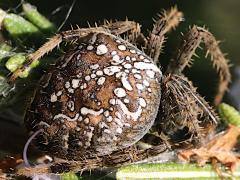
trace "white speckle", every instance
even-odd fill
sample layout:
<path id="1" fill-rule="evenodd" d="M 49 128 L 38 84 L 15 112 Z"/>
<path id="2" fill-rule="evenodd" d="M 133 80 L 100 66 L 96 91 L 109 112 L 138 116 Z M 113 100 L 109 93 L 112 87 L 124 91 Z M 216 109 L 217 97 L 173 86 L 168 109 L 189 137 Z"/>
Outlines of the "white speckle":
<path id="1" fill-rule="evenodd" d="M 112 51 L 111 54 L 113 56 L 117 54 L 117 51 Z"/>
<path id="2" fill-rule="evenodd" d="M 142 79 L 142 76 L 139 74 L 134 74 L 134 77 L 137 79 Z"/>
<path id="3" fill-rule="evenodd" d="M 84 121 L 85 124 L 88 124 L 90 122 L 89 118 L 85 118 Z"/>
<path id="4" fill-rule="evenodd" d="M 122 86 L 123 84 L 124 88 L 130 91 L 134 90 L 133 89 L 131 85 L 128 80 L 128 79 L 126 75 L 126 73 L 124 73 L 121 78 Z"/>
<path id="5" fill-rule="evenodd" d="M 125 97 L 124 102 L 125 103 L 129 103 L 129 99 L 126 99 Z"/>
<path id="6" fill-rule="evenodd" d="M 81 88 L 79 89 L 83 89 L 87 88 L 87 84 L 85 83 L 79 87 Z"/>
<path id="7" fill-rule="evenodd" d="M 78 119 L 79 122 L 83 120 L 83 117 L 81 115 Z"/>
<path id="8" fill-rule="evenodd" d="M 85 142 L 85 146 L 89 147 L 91 145 L 90 142 Z"/>
<path id="9" fill-rule="evenodd" d="M 158 67 L 152 63 L 139 62 L 135 62 L 134 65 L 135 68 L 142 70 L 148 69 L 159 72 L 160 71 Z"/>
<path id="10" fill-rule="evenodd" d="M 122 76 L 123 72 L 120 72 L 116 73 L 116 78 L 118 78 Z"/>
<path id="11" fill-rule="evenodd" d="M 119 50 L 124 51 L 126 50 L 126 46 L 124 45 L 119 45 L 118 48 Z"/>
<path id="12" fill-rule="evenodd" d="M 146 63 L 152 62 L 148 59 L 144 59 L 144 62 L 148 62 Z"/>
<path id="13" fill-rule="evenodd" d="M 95 64 L 90 66 L 91 69 L 95 69 L 99 68 L 99 64 Z"/>
<path id="14" fill-rule="evenodd" d="M 70 82 L 68 80 L 65 84 L 65 88 L 70 88 Z"/>
<path id="15" fill-rule="evenodd" d="M 116 104 L 116 100 L 114 99 L 110 99 L 109 102 L 110 104 L 115 105 Z"/>
<path id="16" fill-rule="evenodd" d="M 104 77 L 100 77 L 97 82 L 98 85 L 103 85 L 105 81 L 106 78 Z"/>
<path id="17" fill-rule="evenodd" d="M 67 105 L 70 111 L 74 111 L 74 102 L 72 101 L 68 101 Z"/>
<path id="18" fill-rule="evenodd" d="M 121 114 L 117 111 L 115 113 L 116 116 L 119 120 L 122 119 L 122 118 Z"/>
<path id="19" fill-rule="evenodd" d="M 151 88 L 146 89 L 150 92 L 152 92 Z"/>
<path id="20" fill-rule="evenodd" d="M 50 101 L 52 102 L 56 102 L 57 101 L 57 97 L 55 93 L 54 92 L 51 96 Z"/>
<path id="21" fill-rule="evenodd" d="M 116 130 L 117 133 L 120 134 L 122 133 L 122 128 L 118 127 Z"/>
<path id="22" fill-rule="evenodd" d="M 127 68 L 124 72 L 129 73 L 130 72 Z"/>
<path id="23" fill-rule="evenodd" d="M 142 73 L 140 71 L 136 69 L 132 69 L 132 73 L 135 73 L 133 74 L 138 73 Z"/>
<path id="24" fill-rule="evenodd" d="M 122 121 L 118 118 L 114 118 L 114 120 L 119 126 L 123 127 L 123 125 Z"/>
<path id="25" fill-rule="evenodd" d="M 104 116 L 107 117 L 110 115 L 108 110 L 107 109 L 104 113 Z"/>
<path id="26" fill-rule="evenodd" d="M 122 109 L 123 114 L 127 116 L 128 117 L 133 117 L 131 118 L 135 121 L 137 121 L 140 116 L 142 112 L 142 110 L 141 106 L 139 106 L 136 112 L 130 112 L 124 103 L 119 99 L 117 99 L 116 102 L 119 106 L 120 104 L 120 108 Z"/>
<path id="27" fill-rule="evenodd" d="M 141 90 L 145 88 L 144 87 L 142 84 L 137 83 L 136 85 L 137 89 Z"/>
<path id="28" fill-rule="evenodd" d="M 121 41 L 117 39 L 116 41 L 117 43 L 121 43 Z"/>
<path id="29" fill-rule="evenodd" d="M 136 50 L 132 49 L 129 51 L 133 54 L 137 53 L 136 52 Z"/>
<path id="30" fill-rule="evenodd" d="M 101 102 L 97 102 L 97 105 L 100 106 L 101 104 Z"/>
<path id="31" fill-rule="evenodd" d="M 85 80 L 88 81 L 92 78 L 88 75 L 86 77 L 85 75 Z"/>
<path id="32" fill-rule="evenodd" d="M 78 54 L 77 56 L 77 60 L 80 60 L 81 56 L 81 54 Z"/>
<path id="33" fill-rule="evenodd" d="M 98 76 L 102 76 L 103 75 L 103 71 L 99 70 L 96 72 L 97 77 Z"/>
<path id="34" fill-rule="evenodd" d="M 68 92 L 73 94 L 74 93 L 74 89 L 70 88 L 68 88 Z"/>
<path id="35" fill-rule="evenodd" d="M 102 44 L 98 46 L 97 49 L 96 54 L 98 55 L 102 55 L 107 53 L 108 51 L 107 47 L 105 46 L 107 45 Z"/>
<path id="36" fill-rule="evenodd" d="M 112 60 L 118 62 L 120 59 L 121 58 L 117 55 L 114 55 L 112 59 L 114 59 Z"/>
<path id="37" fill-rule="evenodd" d="M 96 116 L 100 115 L 103 111 L 103 109 L 98 110 L 100 111 L 94 111 L 96 110 L 89 109 L 85 107 L 82 107 L 81 110 L 80 109 L 82 115 L 90 114 Z"/>
<path id="38" fill-rule="evenodd" d="M 117 88 L 114 90 L 114 94 L 118 97 L 122 97 L 126 96 L 126 91 L 122 88 Z"/>
<path id="39" fill-rule="evenodd" d="M 150 70 L 147 70 L 146 73 L 148 77 L 153 78 L 154 78 L 155 74 L 155 72 Z"/>
<path id="40" fill-rule="evenodd" d="M 80 140 L 77 144 L 79 145 L 77 146 L 82 146 L 83 145 L 81 141 Z"/>
<path id="41" fill-rule="evenodd" d="M 146 102 L 144 98 L 139 98 L 139 102 L 140 106 L 145 107 L 146 107 Z"/>
<path id="42" fill-rule="evenodd" d="M 76 127 L 76 131 L 80 132 L 78 131 L 82 130 L 78 127 Z"/>
<path id="43" fill-rule="evenodd" d="M 110 127 L 104 122 L 100 122 L 99 125 L 100 128 L 105 128 L 103 127 L 108 128 Z"/>
<path id="44" fill-rule="evenodd" d="M 93 50 L 94 47 L 92 45 L 88 45 L 90 46 L 87 46 L 87 50 Z"/>
<path id="45" fill-rule="evenodd" d="M 131 58 L 132 61 L 136 61 L 136 58 L 134 57 Z"/>
<path id="46" fill-rule="evenodd" d="M 128 69 L 132 68 L 132 65 L 130 64 L 126 64 L 125 63 L 124 68 Z"/>
<path id="47" fill-rule="evenodd" d="M 56 94 L 56 96 L 61 96 L 62 95 L 62 91 L 58 91 Z"/>
<path id="48" fill-rule="evenodd" d="M 131 59 L 130 56 L 126 56 L 125 60 L 126 59 L 128 61 L 132 60 Z"/>
<path id="49" fill-rule="evenodd" d="M 143 84 L 147 87 L 150 85 L 148 81 L 147 80 L 143 80 Z"/>
<path id="50" fill-rule="evenodd" d="M 91 74 L 92 75 L 90 75 L 92 79 L 93 77 L 93 80 L 96 76 L 96 74 Z"/>
<path id="51" fill-rule="evenodd" d="M 55 115 L 53 119 L 53 120 L 58 119 L 65 119 L 69 121 L 75 121 L 79 119 L 79 113 L 76 114 L 74 118 L 71 118 L 67 116 L 64 114 L 60 114 L 62 113 Z"/>
<path id="52" fill-rule="evenodd" d="M 108 122 L 112 122 L 113 119 L 112 116 L 110 116 L 106 118 L 107 123 Z"/>
<path id="53" fill-rule="evenodd" d="M 112 75 L 117 72 L 120 72 L 122 68 L 121 66 L 111 66 L 104 68 L 104 70 L 103 70 L 105 74 L 110 76 L 111 75 Z"/>
<path id="54" fill-rule="evenodd" d="M 78 79 L 72 79 L 72 86 L 74 89 L 79 87 L 79 84 L 80 80 Z"/>
<path id="55" fill-rule="evenodd" d="M 144 59 L 144 56 L 142 55 L 141 54 L 139 58 L 142 60 Z"/>
<path id="56" fill-rule="evenodd" d="M 104 129 L 104 132 L 108 134 L 111 134 L 111 131 L 108 129 Z"/>

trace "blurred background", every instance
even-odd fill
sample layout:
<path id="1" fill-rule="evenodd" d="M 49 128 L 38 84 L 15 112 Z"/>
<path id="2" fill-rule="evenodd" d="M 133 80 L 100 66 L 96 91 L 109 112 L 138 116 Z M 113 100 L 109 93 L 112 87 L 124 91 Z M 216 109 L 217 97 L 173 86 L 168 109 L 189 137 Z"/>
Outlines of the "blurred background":
<path id="1" fill-rule="evenodd" d="M 185 21 L 182 22 L 176 30 L 168 34 L 168 39 L 165 46 L 164 51 L 160 58 L 161 63 L 164 69 L 170 58 L 174 56 L 176 49 L 180 45 L 182 36 L 180 34 L 181 32 L 186 33 L 189 27 L 194 24 L 201 26 L 205 26 L 215 35 L 216 39 L 223 41 L 220 45 L 223 52 L 228 54 L 227 57 L 233 65 L 231 71 L 233 75 L 233 79 L 229 93 L 225 97 L 224 101 L 229 103 L 240 109 L 240 29 L 240 23 L 239 19 L 240 13 L 240 0 L 200 0 L 196 1 L 190 0 L 133 0 L 121 0 L 117 1 L 103 0 L 99 1 L 87 0 L 76 0 L 72 10 L 66 22 L 61 30 L 66 30 L 77 24 L 81 27 L 88 27 L 88 22 L 93 26 L 95 22 L 100 23 L 105 19 L 110 20 L 110 19 L 125 20 L 125 18 L 139 22 L 142 26 L 143 32 L 147 33 L 152 27 L 153 22 L 152 18 L 163 9 L 168 9 L 173 6 L 177 6 L 184 14 Z M 185 74 L 192 80 L 199 91 L 201 95 L 205 96 L 210 103 L 213 99 L 217 82 L 218 82 L 216 74 L 212 68 L 209 59 L 204 59 L 205 51 L 198 49 L 197 53 L 201 58 L 195 58 L 193 68 L 185 70 Z M 8 121 L 0 121 L 0 148 L 4 146 L 16 152 L 21 152 L 26 139 L 22 124 L 12 123 Z M 29 2 L 37 7 L 39 11 L 56 24 L 56 26 L 60 26 L 66 17 L 69 9 L 74 1 L 70 0 L 43 0 L 39 1 L 29 0 Z M 10 9 L 19 12 L 21 1 L 9 0 L 0 0 L 0 8 L 6 10 Z M 1 113 L 0 119 L 8 118 L 8 112 Z M 16 127 L 8 131 L 8 127 L 12 127 Z"/>

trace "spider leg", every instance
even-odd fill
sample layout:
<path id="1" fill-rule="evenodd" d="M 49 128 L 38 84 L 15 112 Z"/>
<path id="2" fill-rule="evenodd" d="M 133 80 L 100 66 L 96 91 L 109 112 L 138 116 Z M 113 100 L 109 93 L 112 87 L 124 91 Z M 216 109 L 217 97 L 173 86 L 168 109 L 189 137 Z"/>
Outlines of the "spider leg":
<path id="1" fill-rule="evenodd" d="M 14 72 L 11 76 L 9 80 L 10 83 L 14 82 L 19 76 L 22 72 L 29 68 L 30 64 L 34 61 L 37 61 L 46 54 L 53 50 L 56 47 L 60 45 L 62 41 L 69 42 L 73 41 L 77 38 L 85 36 L 92 32 L 108 32 L 115 35 L 119 35 L 121 34 L 130 31 L 137 32 L 139 31 L 135 29 L 140 29 L 140 28 L 139 24 L 133 21 L 118 21 L 120 22 L 106 24 L 102 26 L 99 27 L 81 28 L 74 30 L 65 31 L 58 34 L 57 34 L 51 38 L 37 50 L 34 52 L 28 55 L 27 61 Z M 134 39 L 132 36 L 132 41 L 134 41 Z"/>
<path id="2" fill-rule="evenodd" d="M 196 91 L 196 89 L 192 84 L 186 77 L 174 74 L 168 76 L 164 78 L 162 86 L 163 87 L 162 94 L 162 99 L 160 111 L 160 126 L 161 132 L 169 138 L 170 143 L 174 146 L 178 147 L 179 145 L 184 146 L 189 144 L 195 146 L 203 143 L 204 139 L 209 135 L 214 132 L 214 128 L 217 124 L 219 120 L 217 116 L 213 110 L 208 104 Z"/>
<path id="3" fill-rule="evenodd" d="M 162 144 L 162 145 L 155 146 L 151 148 L 143 150 L 139 149 L 135 146 L 134 145 L 125 149 L 114 152 L 112 154 L 100 157 L 91 158 L 91 159 L 84 158 L 80 161 L 75 161 L 59 159 L 50 164 L 41 165 L 33 167 L 20 167 L 16 172 L 17 175 L 22 176 L 31 177 L 35 175 L 46 174 L 52 173 L 57 174 L 70 171 L 76 173 L 99 168 L 118 167 L 132 163 L 136 163 L 140 161 L 147 160 L 145 159 L 149 158 L 153 161 L 162 159 L 158 155 L 163 154 L 161 153 L 166 152 L 167 148 L 166 145 Z M 168 158 L 172 158 L 174 157 L 170 157 Z"/>
<path id="4" fill-rule="evenodd" d="M 163 13 L 159 15 L 159 18 L 155 23 L 152 30 L 149 35 L 148 38 L 148 42 L 145 48 L 146 48 L 146 54 L 147 54 L 152 58 L 155 63 L 156 64 L 157 64 L 159 60 L 159 56 L 163 47 L 165 40 L 166 39 L 165 34 L 176 27 L 180 22 L 183 16 L 182 12 L 178 11 L 176 7 L 174 7 L 168 11 L 164 11 Z"/>
<path id="5" fill-rule="evenodd" d="M 219 43 L 209 31 L 202 27 L 194 26 L 190 29 L 190 30 L 185 36 L 184 41 L 182 45 L 177 54 L 176 58 L 172 59 L 169 65 L 166 73 L 180 74 L 187 65 L 188 67 L 191 63 L 191 59 L 194 54 L 196 49 L 202 41 L 203 41 L 207 50 L 206 58 L 209 53 L 211 56 L 211 61 L 213 62 L 213 66 L 217 71 L 219 75 L 219 82 L 217 95 L 215 96 L 214 105 L 218 105 L 221 101 L 226 90 L 227 90 L 229 82 L 231 81 L 231 73 L 230 75 L 228 60 L 226 59 L 225 58 L 218 45 Z"/>

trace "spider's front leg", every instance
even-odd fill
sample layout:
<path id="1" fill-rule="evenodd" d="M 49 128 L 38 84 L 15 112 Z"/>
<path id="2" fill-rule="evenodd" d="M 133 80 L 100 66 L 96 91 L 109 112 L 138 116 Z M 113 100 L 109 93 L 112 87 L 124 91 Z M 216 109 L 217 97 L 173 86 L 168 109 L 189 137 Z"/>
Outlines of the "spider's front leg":
<path id="1" fill-rule="evenodd" d="M 226 90 L 227 90 L 229 82 L 231 81 L 231 73 L 230 75 L 228 60 L 226 60 L 218 45 L 219 43 L 209 31 L 202 27 L 193 26 L 187 34 L 185 35 L 183 44 L 179 50 L 176 57 L 171 60 L 171 62 L 168 67 L 167 72 L 167 73 L 176 74 L 180 74 L 186 66 L 192 65 L 191 64 L 191 59 L 195 52 L 196 49 L 200 44 L 202 40 L 205 45 L 205 47 L 207 51 L 206 57 L 209 53 L 211 56 L 211 60 L 219 75 L 219 81 L 217 95 L 215 96 L 214 105 L 218 105 L 221 101 Z"/>
<path id="2" fill-rule="evenodd" d="M 159 15 L 159 20 L 157 20 L 153 26 L 153 28 L 148 37 L 148 41 L 145 48 L 146 54 L 148 54 L 153 60 L 155 64 L 157 64 L 159 60 L 159 56 L 161 52 L 163 45 L 163 44 L 165 41 L 165 34 L 176 27 L 179 23 L 181 20 L 183 16 L 182 12 L 178 11 L 176 7 L 174 7 L 168 11 L 164 11 L 163 13 Z"/>
<path id="3" fill-rule="evenodd" d="M 114 35 L 120 35 L 124 33 L 129 32 L 129 40 L 133 43 L 137 43 L 137 41 L 141 36 L 144 40 L 144 36 L 140 33 L 140 25 L 134 21 L 130 21 L 126 20 L 127 21 L 118 21 L 114 23 L 106 23 L 103 25 L 98 27 L 82 28 L 61 32 L 57 34 L 51 38 L 37 50 L 29 55 L 27 61 L 14 72 L 11 76 L 9 80 L 10 83 L 12 83 L 18 78 L 21 73 L 28 69 L 30 65 L 33 61 L 37 61 L 46 54 L 52 51 L 53 49 L 61 44 L 61 42 L 71 42 L 82 37 L 86 36 L 90 33 L 95 32 L 108 32 Z"/>

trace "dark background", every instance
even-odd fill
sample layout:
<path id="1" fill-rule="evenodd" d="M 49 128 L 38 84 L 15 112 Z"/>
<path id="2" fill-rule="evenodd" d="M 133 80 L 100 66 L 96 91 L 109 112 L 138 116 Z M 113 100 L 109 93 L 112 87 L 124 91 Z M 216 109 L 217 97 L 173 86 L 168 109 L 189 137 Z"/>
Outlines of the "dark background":
<path id="1" fill-rule="evenodd" d="M 94 22 L 101 23 L 105 19 L 111 20 L 109 19 L 125 20 L 127 16 L 129 20 L 133 20 L 142 24 L 142 29 L 146 34 L 152 27 L 152 18 L 163 9 L 168 9 L 173 6 L 177 5 L 178 9 L 184 13 L 185 21 L 181 23 L 179 27 L 168 35 L 168 40 L 164 49 L 164 53 L 161 55 L 160 60 L 164 68 L 168 61 L 174 54 L 175 50 L 179 46 L 181 38 L 180 32 L 186 33 L 189 26 L 196 24 L 200 26 L 206 26 L 215 35 L 217 39 L 223 41 L 220 45 L 223 52 L 228 53 L 227 58 L 230 59 L 233 66 L 231 69 L 233 73 L 237 66 L 240 66 L 240 29 L 240 23 L 239 19 L 240 15 L 240 0 L 152 0 L 118 0 L 114 1 L 100 0 L 80 0 L 75 2 L 71 13 L 62 30 L 66 30 L 77 24 L 81 27 L 86 27 L 88 22 L 94 26 Z M 214 95 L 217 82 L 216 74 L 212 68 L 209 59 L 205 60 L 204 56 L 205 52 L 198 49 L 197 53 L 201 58 L 194 58 L 195 60 L 193 67 L 185 70 L 185 74 L 193 81 L 195 86 L 198 87 L 200 93 L 207 98 L 208 101 L 212 101 Z M 69 8 L 72 4 L 72 0 L 41 0 L 37 1 L 31 0 L 30 3 L 37 6 L 39 11 L 50 19 L 58 26 L 64 21 Z M 22 147 L 25 142 L 25 136 L 23 131 L 21 125 L 11 124 L 3 120 L 0 125 L 0 146 L 8 146 L 8 149 L 13 149 L 17 152 L 21 152 Z M 0 0 L 0 8 L 7 10 L 11 8 L 12 11 L 20 12 L 22 10 L 18 6 L 21 1 L 9 0 Z M 235 101 L 230 101 L 231 97 L 229 95 L 225 97 L 225 101 L 237 104 Z M 232 99 L 237 100 L 240 96 L 240 86 L 238 91 L 239 95 L 235 95 Z M 1 118 L 7 118 L 8 113 L 1 114 Z M 236 86 L 238 85 L 236 80 L 234 80 Z M 236 79 L 237 75 L 233 78 Z"/>

